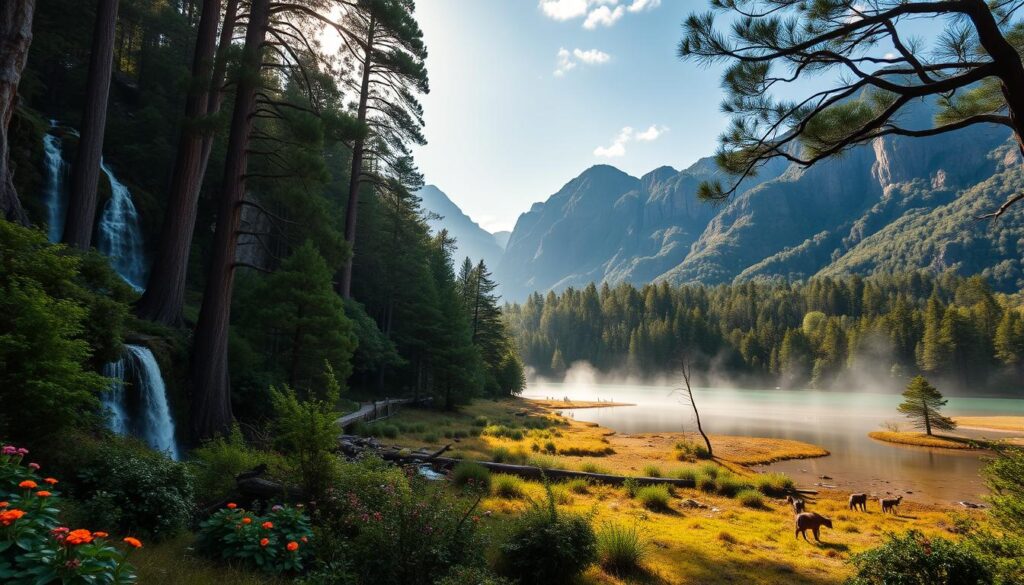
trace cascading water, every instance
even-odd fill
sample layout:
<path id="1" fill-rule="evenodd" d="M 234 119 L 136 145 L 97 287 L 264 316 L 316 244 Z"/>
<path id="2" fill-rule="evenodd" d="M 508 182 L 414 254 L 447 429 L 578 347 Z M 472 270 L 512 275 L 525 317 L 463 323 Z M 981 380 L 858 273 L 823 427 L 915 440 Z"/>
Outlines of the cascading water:
<path id="1" fill-rule="evenodd" d="M 100 252 L 108 256 L 114 269 L 129 284 L 140 291 L 144 288 L 147 270 L 143 250 L 143 240 L 137 211 L 128 188 L 118 180 L 101 158 L 101 169 L 110 181 L 111 196 L 105 206 L 100 218 L 98 248 Z"/>
<path id="2" fill-rule="evenodd" d="M 48 212 L 48 237 L 51 242 L 56 242 L 60 240 L 64 224 L 66 200 L 64 190 L 65 180 L 68 168 L 63 158 L 61 137 L 48 132 L 44 137 L 44 147 L 46 171 L 45 200 Z M 56 121 L 50 120 L 51 129 L 56 128 Z"/>
<path id="3" fill-rule="evenodd" d="M 109 427 L 116 433 L 138 437 L 157 450 L 165 453 L 175 460 L 179 459 L 179 451 L 175 438 L 175 430 L 166 395 L 166 390 L 158 364 L 150 349 L 139 345 L 125 344 L 124 353 L 120 359 L 105 366 L 104 374 L 119 381 L 114 383 L 109 391 L 104 394 L 103 401 L 109 417 Z"/>

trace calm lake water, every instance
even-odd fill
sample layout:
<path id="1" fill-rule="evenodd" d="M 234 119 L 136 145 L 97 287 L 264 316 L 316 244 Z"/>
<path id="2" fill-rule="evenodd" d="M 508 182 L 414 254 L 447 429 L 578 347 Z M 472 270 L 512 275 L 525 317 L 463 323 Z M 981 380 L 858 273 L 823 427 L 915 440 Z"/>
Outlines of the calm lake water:
<path id="1" fill-rule="evenodd" d="M 986 491 L 979 473 L 982 463 L 981 454 L 885 444 L 872 440 L 866 435 L 887 421 L 906 423 L 895 410 L 901 400 L 900 395 L 808 390 L 758 390 L 715 388 L 693 389 L 706 433 L 794 439 L 824 446 L 832 455 L 821 458 L 781 462 L 760 468 L 786 472 L 803 488 L 823 484 L 847 490 L 881 494 L 902 494 L 908 499 L 932 503 L 946 503 L 964 500 L 978 502 Z M 674 389 L 663 386 L 537 383 L 528 385 L 524 397 L 627 402 L 637 406 L 566 410 L 566 414 L 582 421 L 594 422 L 621 433 L 697 431 L 690 406 Z M 983 415 L 1024 416 L 1024 400 L 1003 398 L 950 398 L 945 413 L 950 416 Z M 1022 436 L 1011 433 L 962 431 L 966 435 L 995 438 Z"/>

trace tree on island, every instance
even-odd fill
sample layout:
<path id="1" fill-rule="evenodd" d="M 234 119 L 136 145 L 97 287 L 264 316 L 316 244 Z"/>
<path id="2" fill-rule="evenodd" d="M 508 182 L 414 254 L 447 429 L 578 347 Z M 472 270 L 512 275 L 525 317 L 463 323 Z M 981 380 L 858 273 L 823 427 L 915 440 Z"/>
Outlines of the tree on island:
<path id="1" fill-rule="evenodd" d="M 986 2 L 979 0 L 920 2 L 892 0 L 711 0 L 711 12 L 691 14 L 686 20 L 678 55 L 705 64 L 726 63 L 722 84 L 728 95 L 721 108 L 733 117 L 731 126 L 722 136 L 716 162 L 734 178 L 726 186 L 718 181 L 702 183 L 698 193 L 705 199 L 725 199 L 738 192 L 739 184 L 770 160 L 780 158 L 803 168 L 883 136 L 928 137 L 978 124 L 998 125 L 1010 128 L 1019 147 L 1024 153 L 1024 67 L 1020 54 L 1020 2 Z M 930 127 L 909 127 L 902 114 L 922 100 L 935 100 L 940 108 Z M 932 32 L 929 42 L 911 35 L 911 25 L 925 21 Z M 792 95 L 793 84 L 806 90 L 796 100 L 776 99 L 772 94 L 776 89 Z M 984 217 L 997 217 L 1024 197 L 1021 192 Z M 716 20 L 722 14 L 729 27 L 723 31 Z M 813 78 L 812 84 L 798 84 Z"/>
<path id="2" fill-rule="evenodd" d="M 907 387 L 903 394 L 904 402 L 899 405 L 898 410 L 907 417 L 911 419 L 918 428 L 923 428 L 927 435 L 932 435 L 932 429 L 945 430 L 953 430 L 956 426 L 954 421 L 940 413 L 940 408 L 946 405 L 947 401 L 937 389 L 933 386 L 922 376 L 916 376 Z"/>

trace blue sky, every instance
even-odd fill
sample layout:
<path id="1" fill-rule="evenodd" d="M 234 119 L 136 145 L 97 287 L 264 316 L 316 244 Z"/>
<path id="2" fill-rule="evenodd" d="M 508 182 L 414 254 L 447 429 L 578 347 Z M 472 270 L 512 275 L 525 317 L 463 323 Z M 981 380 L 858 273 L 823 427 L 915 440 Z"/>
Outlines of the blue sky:
<path id="1" fill-rule="evenodd" d="M 608 163 L 636 176 L 666 164 L 681 169 L 714 151 L 717 137 L 728 121 L 718 110 L 721 97 L 718 72 L 676 58 L 682 20 L 691 12 L 706 10 L 707 0 L 418 0 L 417 13 L 427 44 L 431 93 L 423 98 L 428 145 L 416 151 L 416 159 L 428 183 L 436 184 L 470 216 L 488 230 L 512 229 L 518 215 L 544 199 L 592 164 Z"/>

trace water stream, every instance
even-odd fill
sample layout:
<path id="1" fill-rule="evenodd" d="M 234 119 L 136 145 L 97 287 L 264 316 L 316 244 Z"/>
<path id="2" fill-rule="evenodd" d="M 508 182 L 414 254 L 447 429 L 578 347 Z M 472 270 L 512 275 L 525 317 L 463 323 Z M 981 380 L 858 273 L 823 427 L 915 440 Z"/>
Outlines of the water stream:
<path id="1" fill-rule="evenodd" d="M 108 179 L 111 187 L 111 198 L 107 201 L 99 220 L 97 249 L 109 258 L 112 266 L 125 281 L 139 291 L 144 289 L 147 269 L 144 255 L 142 234 L 138 214 L 128 188 L 118 180 L 105 162 L 101 158 L 101 169 Z"/>
<path id="2" fill-rule="evenodd" d="M 159 367 L 151 350 L 145 346 L 125 344 L 124 353 L 120 359 L 105 366 L 103 374 L 117 380 L 103 397 L 103 402 L 109 417 L 108 425 L 115 433 L 134 436 L 141 439 L 154 449 L 165 453 L 177 461 L 180 455 L 175 436 L 175 427 L 170 411 L 164 382 Z"/>
<path id="3" fill-rule="evenodd" d="M 63 157 L 61 136 L 48 132 L 44 137 L 44 151 L 46 171 L 46 181 L 44 193 L 47 210 L 48 237 L 51 242 L 58 242 L 62 234 L 66 212 L 66 203 L 65 188 L 68 166 Z M 50 120 L 51 129 L 56 128 L 56 120 Z"/>

